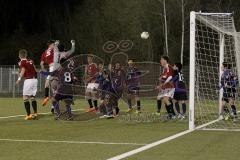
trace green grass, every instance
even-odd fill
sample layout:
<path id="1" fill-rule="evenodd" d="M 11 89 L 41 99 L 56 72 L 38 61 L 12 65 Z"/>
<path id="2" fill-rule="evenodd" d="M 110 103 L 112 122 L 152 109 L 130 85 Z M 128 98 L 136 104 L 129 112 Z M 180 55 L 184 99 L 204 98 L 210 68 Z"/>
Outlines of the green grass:
<path id="1" fill-rule="evenodd" d="M 139 123 L 123 121 L 116 119 L 96 119 L 96 116 L 79 111 L 78 116 L 80 119 L 76 121 L 54 121 L 52 115 L 40 115 L 39 120 L 27 121 L 23 120 L 24 117 L 19 117 L 4 119 L 0 119 L 0 139 L 36 140 L 59 141 L 94 142 L 119 143 L 127 143 L 148 144 L 175 134 L 182 131 L 186 130 L 188 126 L 186 121 L 154 122 L 156 123 Z M 240 143 L 237 132 L 217 132 L 197 131 L 192 133 L 148 150 L 132 156 L 126 159 L 148 160 L 161 159 L 167 160 L 182 159 L 207 159 L 216 160 L 229 158 L 227 157 L 238 159 L 235 149 Z M 121 154 L 139 147 L 141 145 L 105 144 L 86 144 L 52 143 L 28 142 L 20 142 L 4 141 L 0 140 L 0 160 L 14 160 L 19 159 L 48 160 L 100 160 L 109 158 Z M 0 117 L 14 115 L 25 114 L 21 99 L 5 98 L 7 99 L 0 99 Z M 142 100 L 143 107 L 143 112 L 153 112 L 155 100 Z M 84 100 L 77 100 L 74 109 L 84 109 L 87 105 Z M 44 107 L 39 106 L 39 112 L 49 112 L 50 106 Z M 127 109 L 125 104 L 121 101 L 120 105 L 122 111 Z"/>

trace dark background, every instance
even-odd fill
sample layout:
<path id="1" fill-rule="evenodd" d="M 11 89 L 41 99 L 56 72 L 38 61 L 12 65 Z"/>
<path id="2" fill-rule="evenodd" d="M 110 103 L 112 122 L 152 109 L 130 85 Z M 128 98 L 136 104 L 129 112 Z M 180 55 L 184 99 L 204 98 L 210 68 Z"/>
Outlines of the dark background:
<path id="1" fill-rule="evenodd" d="M 46 48 L 46 42 L 50 39 L 58 39 L 70 48 L 70 39 L 76 39 L 76 50 L 75 54 L 86 54 L 90 49 L 95 54 L 103 58 L 108 62 L 112 54 L 107 54 L 103 52 L 102 47 L 105 42 L 110 40 L 118 42 L 123 39 L 128 39 L 134 41 L 134 47 L 127 54 L 138 61 L 149 60 L 154 61 L 158 61 L 160 56 L 165 53 L 164 43 L 164 17 L 158 14 L 163 14 L 163 5 L 160 0 L 0 0 L 0 64 L 5 65 L 16 64 L 18 60 L 18 50 L 25 47 L 29 52 L 29 58 L 34 59 L 38 65 L 42 53 Z M 191 10 L 199 11 L 200 10 L 210 12 L 234 12 L 235 22 L 237 30 L 240 25 L 240 10 L 239 12 L 240 1 L 236 0 L 185 0 L 185 30 L 184 53 L 184 64 L 188 65 L 189 57 L 189 14 Z M 181 41 L 181 5 L 180 0 L 166 0 L 166 4 L 168 31 L 169 54 L 173 62 L 180 59 Z M 149 31 L 152 40 L 142 40 L 139 34 L 143 31 Z M 149 54 L 153 54 L 153 58 L 149 59 Z"/>

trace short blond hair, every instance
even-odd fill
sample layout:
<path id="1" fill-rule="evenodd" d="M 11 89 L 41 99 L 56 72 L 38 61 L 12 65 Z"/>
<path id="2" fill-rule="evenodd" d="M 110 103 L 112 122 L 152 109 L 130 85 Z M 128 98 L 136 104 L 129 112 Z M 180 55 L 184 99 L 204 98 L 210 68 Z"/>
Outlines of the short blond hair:
<path id="1" fill-rule="evenodd" d="M 28 57 L 27 56 L 27 50 L 25 49 L 20 49 L 19 52 L 19 57 L 24 58 Z"/>

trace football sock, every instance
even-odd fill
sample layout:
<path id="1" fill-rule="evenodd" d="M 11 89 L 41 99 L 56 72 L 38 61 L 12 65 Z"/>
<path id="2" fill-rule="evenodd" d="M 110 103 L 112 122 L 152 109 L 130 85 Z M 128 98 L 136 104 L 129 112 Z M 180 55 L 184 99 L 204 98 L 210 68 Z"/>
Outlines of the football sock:
<path id="1" fill-rule="evenodd" d="M 31 114 L 30 107 L 30 102 L 28 100 L 24 100 L 24 104 L 26 112 L 27 112 L 27 116 L 29 116 Z"/>
<path id="2" fill-rule="evenodd" d="M 32 105 L 32 106 L 34 113 L 37 113 L 37 103 L 35 99 L 31 101 Z"/>
<path id="3" fill-rule="evenodd" d="M 49 87 L 45 88 L 45 98 L 48 97 L 49 97 L 49 88 L 47 88 Z"/>
<path id="4" fill-rule="evenodd" d="M 231 105 L 231 108 L 234 115 L 237 115 L 237 111 L 235 105 Z"/>
<path id="5" fill-rule="evenodd" d="M 160 113 L 161 109 L 162 101 L 161 100 L 157 100 L 157 112 Z"/>
<path id="6" fill-rule="evenodd" d="M 98 109 L 97 102 L 97 100 L 95 100 L 93 101 L 95 109 Z"/>
<path id="7" fill-rule="evenodd" d="M 88 99 L 89 107 L 92 108 L 93 108 L 92 99 Z"/>
<path id="8" fill-rule="evenodd" d="M 180 110 L 179 103 L 177 102 L 175 102 L 175 108 L 178 114 L 180 114 Z"/>
<path id="9" fill-rule="evenodd" d="M 137 110 L 140 110 L 140 104 L 141 104 L 139 99 L 137 102 Z"/>
<path id="10" fill-rule="evenodd" d="M 132 98 L 128 98 L 128 104 L 129 108 L 132 108 L 131 99 Z"/>
<path id="11" fill-rule="evenodd" d="M 186 103 L 182 103 L 182 111 L 184 115 L 186 112 Z"/>

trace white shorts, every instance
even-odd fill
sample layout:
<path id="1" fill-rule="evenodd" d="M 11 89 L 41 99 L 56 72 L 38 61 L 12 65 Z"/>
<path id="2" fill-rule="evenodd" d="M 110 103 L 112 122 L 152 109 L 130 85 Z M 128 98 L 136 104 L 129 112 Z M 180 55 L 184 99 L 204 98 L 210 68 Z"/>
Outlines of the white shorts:
<path id="1" fill-rule="evenodd" d="M 54 66 L 50 66 L 49 68 L 49 72 L 53 72 L 54 70 Z M 49 75 L 48 74 L 47 79 L 50 80 L 51 76 Z"/>
<path id="2" fill-rule="evenodd" d="M 175 90 L 175 88 L 166 88 L 168 89 L 161 90 L 161 93 L 160 91 L 157 97 L 157 99 L 162 99 L 160 98 L 166 97 L 173 98 Z"/>
<path id="3" fill-rule="evenodd" d="M 98 89 L 99 85 L 98 83 L 90 83 L 87 85 L 86 92 L 93 92 L 93 93 L 98 91 L 94 89 Z"/>
<path id="4" fill-rule="evenodd" d="M 37 91 L 38 80 L 36 79 L 27 79 L 24 81 L 23 90 L 23 95 L 26 96 L 35 96 Z"/>

